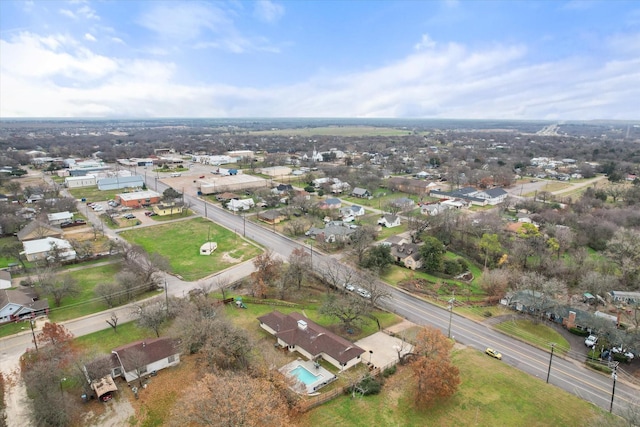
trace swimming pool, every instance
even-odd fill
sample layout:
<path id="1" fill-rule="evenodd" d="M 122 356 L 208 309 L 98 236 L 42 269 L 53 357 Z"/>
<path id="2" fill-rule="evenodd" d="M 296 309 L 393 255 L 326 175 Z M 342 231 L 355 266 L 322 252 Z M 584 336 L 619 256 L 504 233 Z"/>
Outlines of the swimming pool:
<path id="1" fill-rule="evenodd" d="M 322 380 L 324 375 L 320 374 L 316 375 L 311 372 L 301 365 L 298 365 L 296 368 L 290 371 L 291 374 L 296 376 L 301 382 L 308 386 Z"/>

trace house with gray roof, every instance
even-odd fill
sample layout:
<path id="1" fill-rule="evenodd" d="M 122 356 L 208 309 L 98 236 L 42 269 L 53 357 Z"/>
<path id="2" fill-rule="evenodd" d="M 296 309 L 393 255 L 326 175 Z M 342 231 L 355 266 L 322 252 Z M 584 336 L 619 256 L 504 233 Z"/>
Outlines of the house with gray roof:
<path id="1" fill-rule="evenodd" d="M 401 224 L 400 217 L 396 215 L 388 214 L 381 216 L 381 218 L 377 221 L 378 225 L 382 225 L 388 228 L 390 228 L 398 226 Z"/>
<path id="2" fill-rule="evenodd" d="M 312 321 L 296 311 L 286 315 L 277 310 L 259 317 L 260 327 L 276 337 L 278 345 L 287 349 L 291 352 L 296 351 L 310 360 L 316 360 L 320 357 L 339 369 L 344 370 L 356 365 L 362 361 L 360 356 L 366 351 L 355 344 L 335 334 Z"/>
<path id="3" fill-rule="evenodd" d="M 349 239 L 350 235 L 355 232 L 356 229 L 340 221 L 332 221 L 327 223 L 324 228 L 312 227 L 304 234 L 307 236 L 324 241 L 327 243 L 334 243 L 341 240 L 343 242 Z"/>
<path id="4" fill-rule="evenodd" d="M 0 324 L 38 316 L 47 314 L 49 309 L 48 301 L 45 299 L 39 299 L 37 295 L 30 290 L 0 289 Z"/>

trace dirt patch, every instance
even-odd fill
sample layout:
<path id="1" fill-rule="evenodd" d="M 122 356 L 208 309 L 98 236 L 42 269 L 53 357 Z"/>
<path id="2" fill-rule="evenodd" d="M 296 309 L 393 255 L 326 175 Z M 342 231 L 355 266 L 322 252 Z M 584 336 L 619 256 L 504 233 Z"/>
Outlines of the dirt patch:
<path id="1" fill-rule="evenodd" d="M 224 252 L 221 257 L 222 261 L 229 263 L 238 263 L 242 261 L 243 257 L 239 258 L 235 258 L 231 256 L 229 252 Z"/>

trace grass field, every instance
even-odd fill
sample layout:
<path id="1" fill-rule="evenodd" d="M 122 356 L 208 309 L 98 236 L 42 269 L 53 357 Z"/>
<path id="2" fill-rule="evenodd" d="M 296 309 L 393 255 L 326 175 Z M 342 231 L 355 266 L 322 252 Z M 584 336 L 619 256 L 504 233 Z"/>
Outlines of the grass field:
<path id="1" fill-rule="evenodd" d="M 119 272 L 121 267 L 119 263 L 114 263 L 103 265 L 60 273 L 69 275 L 77 281 L 80 293 L 73 297 L 67 297 L 62 299 L 61 307 L 55 307 L 53 299 L 49 297 L 49 304 L 51 308 L 49 315 L 49 319 L 53 322 L 58 322 L 83 316 L 108 309 L 108 305 L 100 298 L 95 295 L 94 288 L 97 283 L 104 282 L 115 282 L 114 276 Z"/>
<path id="2" fill-rule="evenodd" d="M 114 199 L 116 194 L 119 194 L 125 191 L 121 189 L 115 190 L 99 190 L 97 186 L 92 187 L 74 188 L 68 189 L 69 192 L 74 198 L 79 199 L 86 198 L 87 203 L 104 201 Z"/>
<path id="3" fill-rule="evenodd" d="M 513 336 L 533 345 L 543 349 L 550 350 L 550 343 L 555 343 L 555 351 L 563 354 L 568 352 L 570 348 L 569 342 L 556 331 L 542 323 L 535 323 L 529 320 L 521 319 L 503 322 L 494 327 L 509 335 Z"/>
<path id="4" fill-rule="evenodd" d="M 342 396 L 319 407 L 299 417 L 296 424 L 302 427 L 347 426 L 417 426 L 530 426 L 539 427 L 557 425 L 575 427 L 593 424 L 600 415 L 609 416 L 589 403 L 474 350 L 454 350 L 453 362 L 460 369 L 461 383 L 458 391 L 452 398 L 425 409 L 414 408 L 411 387 L 413 380 L 411 370 L 401 367 L 397 373 L 387 379 L 380 395 L 353 399 L 349 396 Z"/>
<path id="5" fill-rule="evenodd" d="M 148 338 L 155 338 L 155 334 L 151 331 L 143 329 L 138 327 L 135 322 L 128 322 L 117 325 L 117 332 L 111 328 L 80 337 L 76 338 L 74 341 L 77 346 L 85 349 L 89 349 L 108 354 L 116 347 L 132 342 Z"/>
<path id="6" fill-rule="evenodd" d="M 249 132 L 253 135 L 271 135 L 294 136 L 310 137 L 316 135 L 321 136 L 365 137 L 363 136 L 404 136 L 412 134 L 411 130 L 368 126 L 327 126 L 325 127 L 317 127 L 293 129 L 283 129 L 263 131 L 259 131 Z"/>
<path id="7" fill-rule="evenodd" d="M 195 218 L 190 220 L 125 231 L 120 234 L 131 243 L 140 245 L 149 253 L 157 253 L 168 259 L 173 273 L 177 274 L 189 281 L 197 280 L 239 263 L 253 258 L 259 254 L 261 250 L 235 233 L 212 222 L 202 218 Z M 218 244 L 217 250 L 210 256 L 203 256 L 199 254 L 200 246 L 207 241 L 208 236 Z"/>

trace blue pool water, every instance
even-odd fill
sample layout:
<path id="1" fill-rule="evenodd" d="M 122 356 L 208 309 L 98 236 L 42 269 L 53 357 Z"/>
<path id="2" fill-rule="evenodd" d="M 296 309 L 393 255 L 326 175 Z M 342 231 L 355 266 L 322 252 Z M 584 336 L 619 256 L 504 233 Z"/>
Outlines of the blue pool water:
<path id="1" fill-rule="evenodd" d="M 300 381 L 306 385 L 312 384 L 318 381 L 322 378 L 322 375 L 315 375 L 302 366 L 300 365 L 293 369 L 290 373 L 296 376 Z"/>

